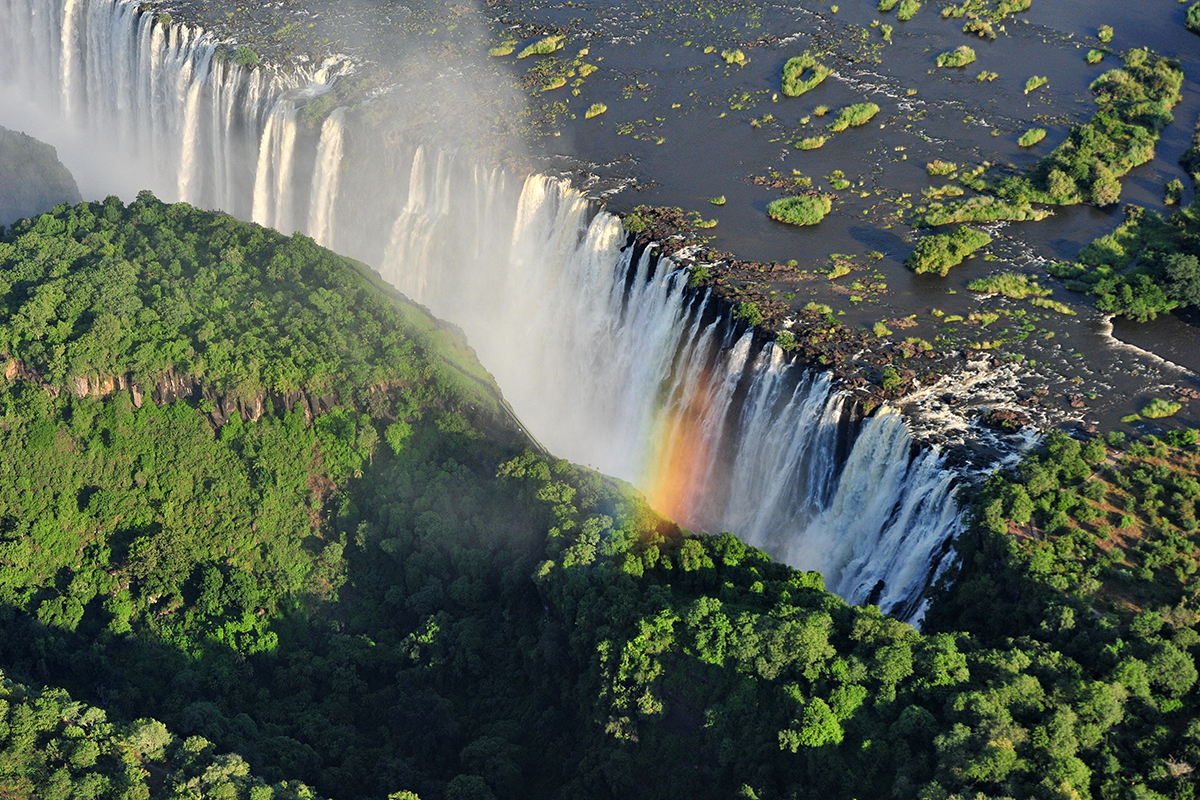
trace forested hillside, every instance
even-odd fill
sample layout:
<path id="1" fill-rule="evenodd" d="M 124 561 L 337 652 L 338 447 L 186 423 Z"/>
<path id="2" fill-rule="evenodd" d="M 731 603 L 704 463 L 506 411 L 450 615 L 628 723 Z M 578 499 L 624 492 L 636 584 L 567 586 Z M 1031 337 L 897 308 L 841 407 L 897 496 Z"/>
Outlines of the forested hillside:
<path id="1" fill-rule="evenodd" d="M 1191 798 L 1200 742 L 1196 711 L 1196 438 L 1141 442 L 1051 440 L 1045 453 L 985 487 L 956 581 L 933 606 L 925 633 L 825 592 L 820 575 L 792 570 L 729 535 L 692 535 L 655 513 L 631 487 L 540 453 L 512 421 L 489 379 L 454 332 L 376 285 L 367 269 L 295 237 L 144 196 L 126 208 L 115 200 L 60 209 L 9 230 L 0 242 L 0 347 L 7 358 L 0 393 L 0 665 L 11 683 L 0 687 L 0 797 L 84 798 L 213 797 L 260 800 L 321 795 L 334 798 L 683 798 Z"/>

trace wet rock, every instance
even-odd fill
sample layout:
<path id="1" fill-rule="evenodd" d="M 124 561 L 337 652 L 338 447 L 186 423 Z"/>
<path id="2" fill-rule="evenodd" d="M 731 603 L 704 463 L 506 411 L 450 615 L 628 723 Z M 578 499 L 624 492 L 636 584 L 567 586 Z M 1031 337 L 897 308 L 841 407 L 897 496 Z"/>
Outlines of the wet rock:
<path id="1" fill-rule="evenodd" d="M 1022 428 L 1032 423 L 1030 417 L 1019 411 L 1011 409 L 991 409 L 981 417 L 981 424 L 989 428 L 1007 433 L 1016 433 Z"/>

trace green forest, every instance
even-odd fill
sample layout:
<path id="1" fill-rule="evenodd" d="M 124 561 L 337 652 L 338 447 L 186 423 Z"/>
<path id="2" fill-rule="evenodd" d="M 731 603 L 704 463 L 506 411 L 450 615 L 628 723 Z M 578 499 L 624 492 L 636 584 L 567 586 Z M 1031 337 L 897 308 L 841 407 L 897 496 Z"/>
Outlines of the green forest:
<path id="1" fill-rule="evenodd" d="M 310 242 L 143 194 L 127 207 L 117 200 L 63 207 L 8 229 L 0 239 L 0 470 L 0 741 L 0 798 L 149 800 L 153 798 L 471 800 L 518 798 L 1030 798 L 1192 798 L 1200 748 L 1195 656 L 1200 644 L 1196 540 L 1200 469 L 1194 430 L 1141 439 L 1049 437 L 1041 450 L 979 491 L 955 569 L 935 591 L 923 631 L 825 592 L 821 575 L 793 570 L 730 535 L 694 535 L 653 511 L 632 487 L 545 454 L 519 427 L 459 334 L 385 288 L 370 270 Z"/>

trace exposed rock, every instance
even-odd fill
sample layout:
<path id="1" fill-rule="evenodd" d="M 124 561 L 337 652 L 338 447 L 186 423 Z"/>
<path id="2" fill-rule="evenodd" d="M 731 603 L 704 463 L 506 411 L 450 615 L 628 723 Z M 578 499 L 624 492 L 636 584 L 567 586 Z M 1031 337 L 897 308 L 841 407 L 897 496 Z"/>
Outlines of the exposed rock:
<path id="1" fill-rule="evenodd" d="M 984 414 L 981 419 L 981 424 L 989 428 L 1007 433 L 1015 433 L 1024 427 L 1031 424 L 1031 419 L 1026 415 L 1018 411 L 1009 409 L 992 409 Z M 1037 398 L 1029 398 L 1035 402 Z"/>

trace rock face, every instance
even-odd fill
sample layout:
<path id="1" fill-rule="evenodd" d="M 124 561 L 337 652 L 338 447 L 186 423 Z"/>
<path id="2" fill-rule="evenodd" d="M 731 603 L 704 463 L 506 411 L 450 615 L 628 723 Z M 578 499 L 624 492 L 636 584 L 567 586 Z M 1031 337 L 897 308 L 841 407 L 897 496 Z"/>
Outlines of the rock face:
<path id="1" fill-rule="evenodd" d="M 82 199 L 75 179 L 67 168 L 59 161 L 56 149 L 25 134 L 0 127 L 0 225 L 8 225 L 19 219 L 46 212 L 61 203 L 78 203 Z"/>

